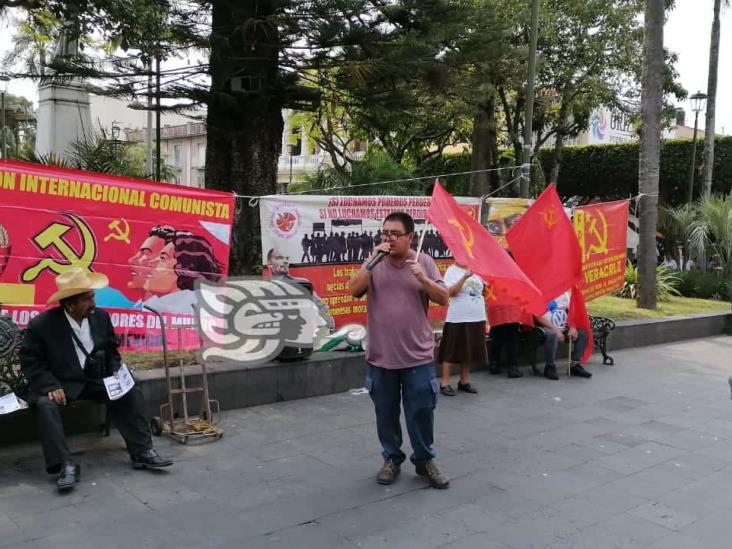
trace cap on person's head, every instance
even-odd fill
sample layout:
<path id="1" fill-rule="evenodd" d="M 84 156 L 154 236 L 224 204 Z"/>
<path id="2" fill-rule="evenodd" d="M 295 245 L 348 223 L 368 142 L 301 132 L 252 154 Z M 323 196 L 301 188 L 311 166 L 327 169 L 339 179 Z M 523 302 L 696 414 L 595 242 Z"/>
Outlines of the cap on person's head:
<path id="1" fill-rule="evenodd" d="M 106 275 L 95 273 L 79 268 L 72 268 L 58 275 L 55 280 L 57 288 L 57 291 L 48 298 L 47 303 L 52 303 L 70 297 L 106 287 L 109 283 L 109 279 Z"/>

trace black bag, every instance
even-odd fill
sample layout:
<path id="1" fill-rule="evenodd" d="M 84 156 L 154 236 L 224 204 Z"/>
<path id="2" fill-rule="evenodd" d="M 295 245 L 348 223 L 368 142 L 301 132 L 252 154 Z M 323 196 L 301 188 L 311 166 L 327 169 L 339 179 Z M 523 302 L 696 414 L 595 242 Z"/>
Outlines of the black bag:
<path id="1" fill-rule="evenodd" d="M 74 331 L 72 329 L 71 334 L 76 344 L 82 351 L 86 358 L 85 362 L 83 366 L 85 377 L 89 379 L 98 380 L 112 375 L 112 372 L 108 370 L 106 362 L 106 354 L 104 349 L 98 349 L 94 347 L 91 352 L 88 352 Z"/>

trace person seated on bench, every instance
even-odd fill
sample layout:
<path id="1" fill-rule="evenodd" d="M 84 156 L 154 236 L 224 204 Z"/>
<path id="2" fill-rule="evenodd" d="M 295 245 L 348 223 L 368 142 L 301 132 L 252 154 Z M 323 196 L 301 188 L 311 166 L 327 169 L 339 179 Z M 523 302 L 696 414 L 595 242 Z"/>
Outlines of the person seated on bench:
<path id="1" fill-rule="evenodd" d="M 558 345 L 558 341 L 564 342 L 568 338 L 572 341 L 570 375 L 586 378 L 591 378 L 592 374 L 584 369 L 580 363 L 589 335 L 583 330 L 569 324 L 569 308 L 571 296 L 570 292 L 565 292 L 549 303 L 547 312 L 543 316 L 535 318 L 545 336 L 544 348 L 546 362 L 543 375 L 548 379 L 559 380 L 555 362 Z"/>
<path id="2" fill-rule="evenodd" d="M 495 304 L 489 301 L 488 308 L 488 315 L 490 326 L 490 355 L 489 370 L 491 374 L 496 375 L 501 372 L 501 360 L 502 352 L 505 348 L 507 360 L 507 378 L 520 378 L 524 374 L 518 369 L 519 346 L 521 327 L 521 321 L 523 314 L 521 307 L 508 303 Z"/>
<path id="3" fill-rule="evenodd" d="M 108 286 L 108 277 L 74 267 L 56 277 L 57 291 L 48 299 L 48 303 L 59 301 L 61 305 L 41 313 L 28 324 L 20 352 L 21 369 L 28 382 L 28 401 L 37 407 L 39 432 L 45 459 L 46 469 L 49 474 L 58 474 L 57 485 L 61 491 L 73 488 L 80 478 L 80 466 L 72 461 L 64 432 L 60 407 L 77 400 L 90 400 L 106 404 L 112 420 L 124 439 L 134 468 L 158 468 L 170 466 L 174 462 L 163 458 L 153 449 L 151 435 L 141 390 L 136 385 L 123 397 L 115 401 L 109 401 L 102 378 L 116 372 L 122 364 L 110 317 L 105 311 L 95 308 L 94 290 Z"/>

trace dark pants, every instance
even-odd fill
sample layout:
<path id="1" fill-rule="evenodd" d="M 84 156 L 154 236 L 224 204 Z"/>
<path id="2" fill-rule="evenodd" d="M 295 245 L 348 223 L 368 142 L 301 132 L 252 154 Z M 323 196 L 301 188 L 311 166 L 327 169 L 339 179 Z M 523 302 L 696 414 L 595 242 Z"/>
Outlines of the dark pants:
<path id="1" fill-rule="evenodd" d="M 520 327 L 520 323 L 512 323 L 508 324 L 503 324 L 495 326 L 491 326 L 490 333 L 490 366 L 499 366 L 500 364 L 502 350 L 505 348 L 507 357 L 507 363 L 509 367 L 518 365 Z"/>
<path id="2" fill-rule="evenodd" d="M 400 421 L 400 399 L 403 405 L 407 429 L 413 451 L 410 458 L 413 463 L 425 462 L 436 457 L 433 449 L 434 411 L 436 405 L 438 384 L 435 372 L 435 363 L 431 362 L 417 367 L 392 370 L 370 365 L 365 384 L 374 403 L 377 423 L 377 433 L 383 449 L 382 456 L 386 459 L 391 459 L 400 465 L 406 459 L 406 455 L 402 451 L 402 433 Z"/>
<path id="3" fill-rule="evenodd" d="M 140 454 L 152 448 L 151 436 L 142 393 L 138 387 L 133 387 L 128 394 L 116 401 L 109 401 L 105 387 L 100 383 L 91 382 L 86 384 L 76 400 L 88 400 L 107 404 L 112 422 L 119 431 L 125 441 L 128 452 L 132 455 Z M 37 401 L 38 427 L 45 459 L 46 469 L 49 473 L 56 472 L 64 462 L 72 460 L 64 432 L 60 406 L 56 404 L 46 396 L 40 396 Z"/>
<path id="4" fill-rule="evenodd" d="M 546 365 L 555 366 L 555 360 L 559 342 L 555 333 L 545 328 L 540 328 L 543 330 L 546 337 L 544 344 L 544 348 L 546 360 Z M 584 330 L 578 329 L 578 335 L 576 340 L 572 343 L 571 362 L 580 363 L 588 339 L 587 334 Z M 565 331 L 565 339 L 569 338 Z"/>

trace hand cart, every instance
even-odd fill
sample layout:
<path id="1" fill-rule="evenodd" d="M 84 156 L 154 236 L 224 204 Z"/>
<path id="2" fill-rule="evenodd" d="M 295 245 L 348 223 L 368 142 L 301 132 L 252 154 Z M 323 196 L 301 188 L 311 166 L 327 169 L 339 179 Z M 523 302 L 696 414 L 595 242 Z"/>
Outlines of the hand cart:
<path id="1" fill-rule="evenodd" d="M 150 427 L 154 435 L 159 436 L 165 434 L 185 445 L 189 439 L 197 439 L 210 438 L 217 440 L 223 436 L 223 430 L 216 426 L 219 421 L 220 410 L 218 401 L 209 398 L 209 394 L 206 367 L 204 363 L 200 364 L 202 384 L 198 387 L 187 387 L 182 359 L 179 364 L 179 387 L 173 387 L 173 380 L 171 376 L 171 367 L 168 360 L 166 329 L 164 318 L 160 312 L 148 306 L 143 307 L 155 314 L 160 323 L 164 365 L 167 389 L 167 401 L 160 406 L 160 416 L 153 417 L 150 422 Z M 200 410 L 198 415 L 188 415 L 188 396 L 192 394 L 198 394 L 200 398 Z"/>

